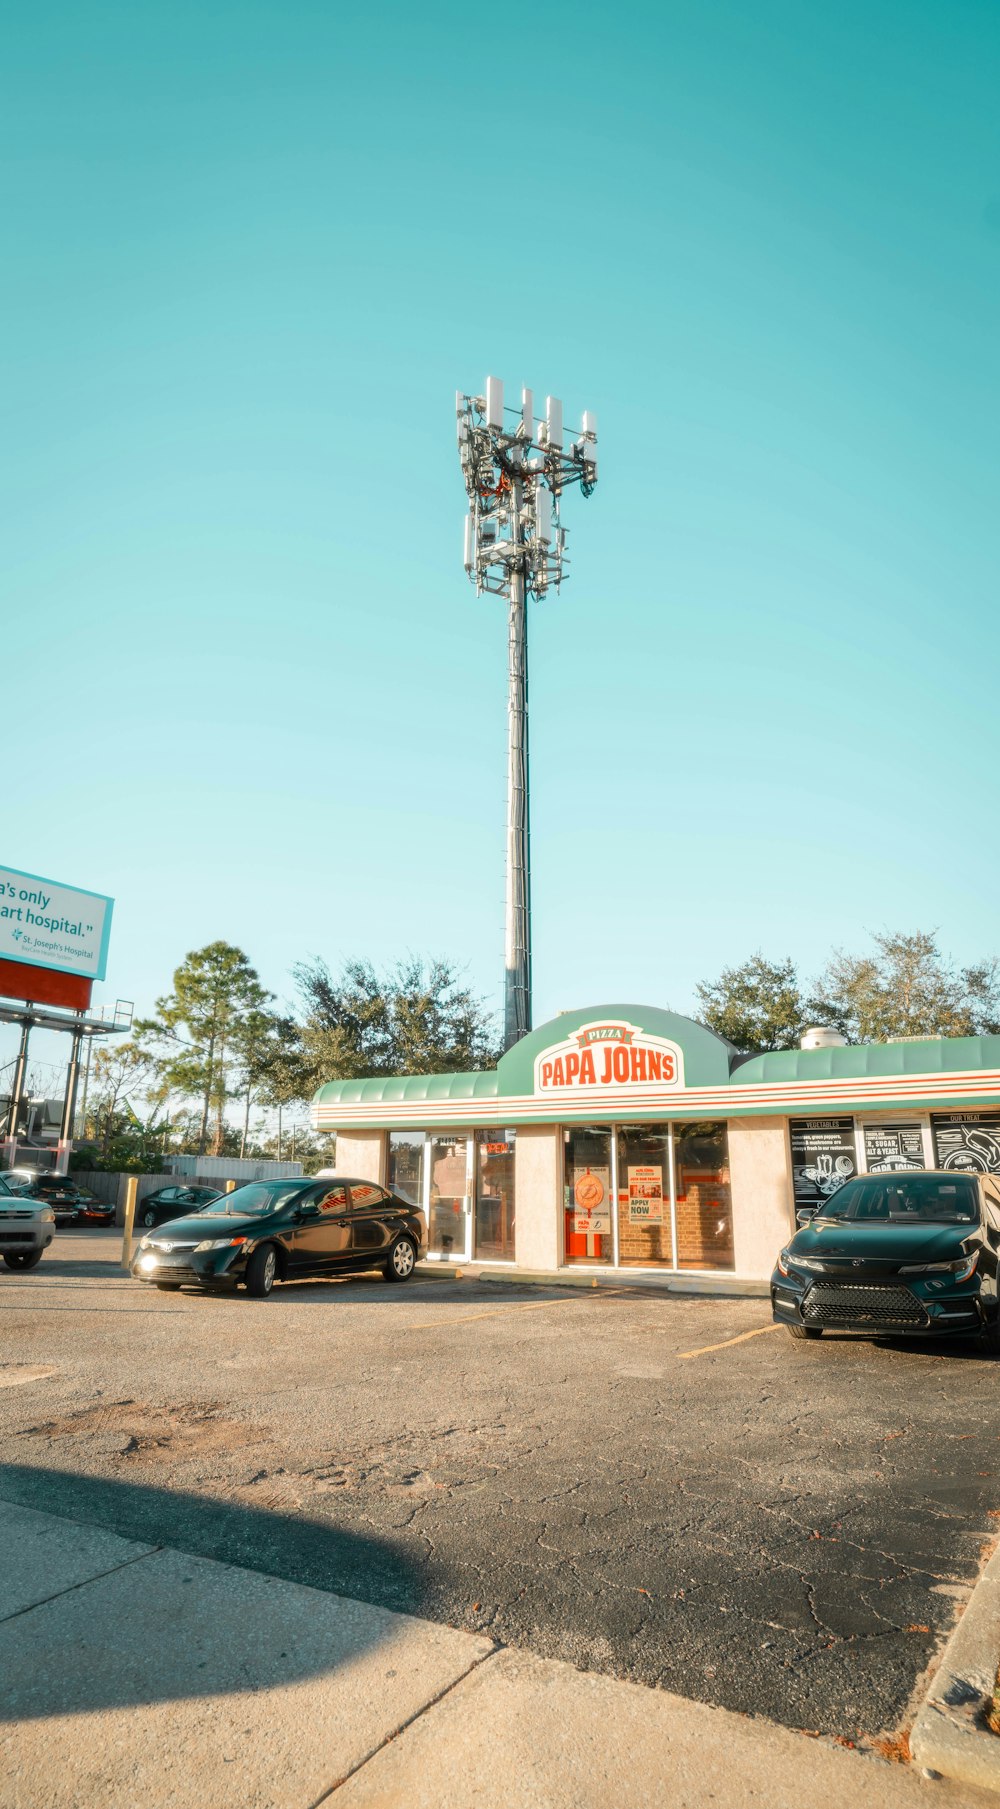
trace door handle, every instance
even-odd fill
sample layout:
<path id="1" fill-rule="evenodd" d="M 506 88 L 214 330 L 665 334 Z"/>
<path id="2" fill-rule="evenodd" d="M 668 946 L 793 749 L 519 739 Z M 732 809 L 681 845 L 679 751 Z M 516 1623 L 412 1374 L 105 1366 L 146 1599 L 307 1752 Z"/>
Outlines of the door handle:
<path id="1" fill-rule="evenodd" d="M 350 1222 L 348 1219 L 339 1219 L 334 1221 L 337 1226 L 341 1228 L 347 1227 Z"/>

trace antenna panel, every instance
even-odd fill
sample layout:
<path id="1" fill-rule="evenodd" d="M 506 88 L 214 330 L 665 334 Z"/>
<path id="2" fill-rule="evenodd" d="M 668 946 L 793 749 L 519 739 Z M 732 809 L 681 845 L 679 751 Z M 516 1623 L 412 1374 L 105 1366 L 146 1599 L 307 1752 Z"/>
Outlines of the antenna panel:
<path id="1" fill-rule="evenodd" d="M 503 429 L 503 383 L 501 379 L 490 376 L 487 380 L 486 387 L 486 419 L 488 426 Z"/>

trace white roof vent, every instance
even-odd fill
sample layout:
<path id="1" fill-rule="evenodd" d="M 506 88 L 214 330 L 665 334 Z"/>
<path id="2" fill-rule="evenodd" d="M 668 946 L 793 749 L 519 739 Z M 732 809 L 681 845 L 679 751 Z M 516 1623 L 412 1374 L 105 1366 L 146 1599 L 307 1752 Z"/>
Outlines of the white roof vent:
<path id="1" fill-rule="evenodd" d="M 814 1026 L 806 1029 L 800 1037 L 800 1049 L 809 1050 L 843 1046 L 847 1045 L 847 1038 L 837 1030 L 830 1027 Z"/>

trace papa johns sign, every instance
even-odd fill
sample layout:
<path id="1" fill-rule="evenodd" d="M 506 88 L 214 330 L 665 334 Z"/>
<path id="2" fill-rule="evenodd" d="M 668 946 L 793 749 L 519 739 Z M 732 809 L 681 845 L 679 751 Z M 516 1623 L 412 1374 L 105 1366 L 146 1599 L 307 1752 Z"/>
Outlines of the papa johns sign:
<path id="1" fill-rule="evenodd" d="M 586 1024 L 538 1055 L 534 1065 L 535 1094 L 582 1097 L 621 1096 L 655 1087 L 674 1089 L 683 1086 L 683 1055 L 674 1042 L 647 1034 L 641 1028 L 624 1021 L 605 1021 Z"/>

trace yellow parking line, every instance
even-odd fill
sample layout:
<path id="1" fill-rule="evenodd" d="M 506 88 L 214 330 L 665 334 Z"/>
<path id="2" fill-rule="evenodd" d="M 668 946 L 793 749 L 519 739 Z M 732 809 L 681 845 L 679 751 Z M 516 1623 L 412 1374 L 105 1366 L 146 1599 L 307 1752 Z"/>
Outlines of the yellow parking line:
<path id="1" fill-rule="evenodd" d="M 516 1312 L 555 1307 L 572 1303 L 572 1298 L 565 1298 L 512 1305 L 479 1313 L 464 1314 L 460 1317 L 423 1322 L 418 1322 L 407 1329 L 412 1330 L 445 1327 L 498 1316 L 508 1316 Z"/>
<path id="2" fill-rule="evenodd" d="M 757 1328 L 734 1337 L 708 1346 L 678 1354 L 680 1360 L 690 1359 L 715 1352 L 754 1337 L 782 1329 L 778 1324 L 771 1324 L 763 1327 Z"/>

